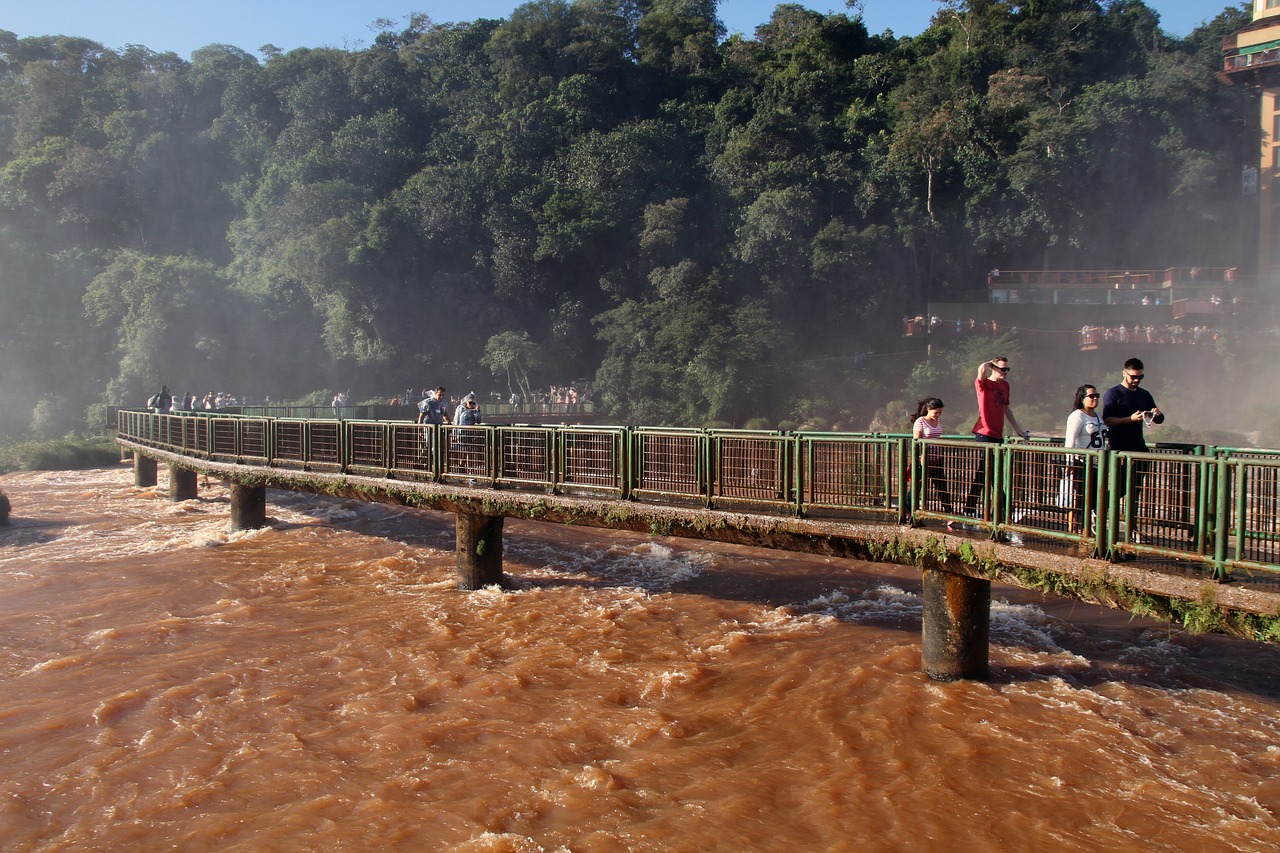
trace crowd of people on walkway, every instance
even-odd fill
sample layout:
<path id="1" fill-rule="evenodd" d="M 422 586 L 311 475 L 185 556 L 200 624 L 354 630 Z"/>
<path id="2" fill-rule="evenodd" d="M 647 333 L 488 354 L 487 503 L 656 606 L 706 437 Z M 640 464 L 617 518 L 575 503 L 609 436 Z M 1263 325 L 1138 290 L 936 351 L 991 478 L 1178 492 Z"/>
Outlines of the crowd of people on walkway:
<path id="1" fill-rule="evenodd" d="M 1114 451 L 1147 452 L 1143 428 L 1163 423 L 1166 417 L 1142 383 L 1146 376 L 1143 362 L 1136 357 L 1125 360 L 1120 382 L 1101 394 L 1093 382 L 1078 386 L 1063 430 L 1065 448 L 1099 449 L 1106 447 Z M 977 443 L 1004 443 L 1007 432 L 1027 440 L 1031 434 L 1021 427 L 1011 406 L 1010 363 L 1006 357 L 998 356 L 979 364 L 974 384 L 979 416 L 970 431 Z M 941 447 L 926 447 L 920 483 L 927 483 L 933 498 L 946 514 L 979 518 L 979 502 L 986 484 L 986 454 L 980 454 L 962 507 L 957 507 L 950 492 Z M 1081 533 L 1085 503 L 1085 459 L 1074 455 L 1069 458 L 1063 474 L 1062 505 L 1068 510 L 1067 530 Z M 935 396 L 920 400 L 913 415 L 912 435 L 917 439 L 935 439 L 942 436 L 943 401 Z M 1126 500 L 1126 524 L 1132 525 L 1133 508 L 1138 500 L 1149 465 L 1140 460 L 1131 462 L 1132 470 L 1127 472 L 1131 486 L 1130 500 Z M 951 521 L 947 528 L 955 530 L 957 522 Z M 1125 475 L 1123 459 L 1120 474 Z"/>
<path id="2" fill-rule="evenodd" d="M 1176 324 L 1163 326 L 1143 325 L 1134 323 L 1127 326 L 1122 323 L 1112 327 L 1086 325 L 1080 329 L 1080 342 L 1082 346 L 1095 345 L 1102 343 L 1194 344 L 1215 344 L 1219 338 L 1219 331 L 1206 325 L 1198 325 L 1188 328 Z"/>
<path id="3" fill-rule="evenodd" d="M 172 395 L 167 385 L 163 385 L 160 391 L 152 395 L 146 402 L 146 410 L 158 413 L 175 413 L 217 410 L 242 405 L 241 401 L 229 393 L 208 391 L 203 397 L 187 392 L 180 398 Z"/>
<path id="4" fill-rule="evenodd" d="M 567 411 L 573 411 L 591 402 L 585 391 L 580 392 L 576 385 L 551 385 L 545 390 L 533 389 L 526 396 L 514 391 L 507 395 L 495 390 L 487 394 L 490 404 L 497 406 L 505 405 L 520 413 L 543 413 L 552 411 L 552 407 L 567 407 Z M 387 404 L 394 406 L 410 405 L 417 399 L 420 410 L 423 402 L 436 394 L 438 389 L 425 389 L 417 393 L 411 387 L 402 393 L 391 397 Z M 448 401 L 449 407 L 454 410 L 461 401 Z"/>
<path id="5" fill-rule="evenodd" d="M 947 333 L 957 335 L 966 334 L 995 336 L 1001 334 L 1002 328 L 996 320 L 981 321 L 971 318 L 966 321 L 959 319 L 949 319 L 936 315 L 931 315 L 927 318 L 923 315 L 911 316 L 902 316 L 904 336 Z M 1016 335 L 1017 327 L 1004 327 L 1003 331 Z"/>

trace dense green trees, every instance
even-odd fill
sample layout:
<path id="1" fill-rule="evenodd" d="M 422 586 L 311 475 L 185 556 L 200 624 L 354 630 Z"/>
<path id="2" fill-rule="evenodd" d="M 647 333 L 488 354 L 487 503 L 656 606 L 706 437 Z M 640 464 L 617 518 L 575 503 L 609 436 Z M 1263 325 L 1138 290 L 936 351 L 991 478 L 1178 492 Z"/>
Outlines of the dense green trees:
<path id="1" fill-rule="evenodd" d="M 932 27 L 914 39 L 869 34 L 860 19 L 782 4 L 752 38 L 725 38 L 714 0 L 534 0 L 503 19 L 439 25 L 417 16 L 400 32 L 386 26 L 368 49 L 266 51 L 261 59 L 226 44 L 203 47 L 188 60 L 133 45 L 119 52 L 74 36 L 19 38 L 0 30 L 0 391 L 6 399 L 0 434 L 14 436 L 70 401 L 138 404 L 162 381 L 177 391 L 224 390 L 279 399 L 322 387 L 353 387 L 358 397 L 442 380 L 451 386 L 544 385 L 590 376 L 615 419 L 651 423 L 745 422 L 752 417 L 850 419 L 850 395 L 876 386 L 852 354 L 896 349 L 900 315 L 919 313 L 925 300 L 974 290 L 988 267 L 1230 265 L 1247 263 L 1248 216 L 1235 191 L 1255 108 L 1248 94 L 1215 83 L 1219 38 L 1243 23 L 1235 8 L 1184 40 L 1168 37 L 1144 3 L 942 1 Z"/>

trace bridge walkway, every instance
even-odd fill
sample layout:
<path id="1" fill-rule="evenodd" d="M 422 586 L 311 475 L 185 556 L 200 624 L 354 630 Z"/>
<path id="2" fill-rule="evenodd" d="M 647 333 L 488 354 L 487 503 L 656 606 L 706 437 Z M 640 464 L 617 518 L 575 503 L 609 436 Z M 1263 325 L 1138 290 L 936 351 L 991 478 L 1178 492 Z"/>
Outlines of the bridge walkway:
<path id="1" fill-rule="evenodd" d="M 914 442 L 888 436 L 798 435 L 595 427 L 525 426 L 424 430 L 413 425 L 121 413 L 120 445 L 133 453 L 138 484 L 154 485 L 156 462 L 168 463 L 173 498 L 194 497 L 196 471 L 232 482 L 232 524 L 241 527 L 265 523 L 265 488 L 290 489 L 453 512 L 458 518 L 459 586 L 466 589 L 501 581 L 501 519 L 509 518 L 627 530 L 918 567 L 925 574 L 927 652 L 931 632 L 945 639 L 925 665 L 934 677 L 981 677 L 985 672 L 986 618 L 991 580 L 1182 622 L 1193 630 L 1226 632 L 1263 641 L 1280 641 L 1280 569 L 1271 553 L 1277 459 L 1260 454 L 1181 454 L 1129 460 L 1083 451 L 1084 499 L 1075 530 L 1067 529 L 1068 508 L 1050 494 L 1067 468 L 1061 447 L 1003 448 L 971 442 Z M 955 514 L 921 473 L 937 452 L 949 454 L 953 495 L 966 480 L 981 481 L 978 518 Z M 1131 486 L 1137 462 L 1147 463 L 1132 512 L 1118 484 Z M 948 521 L 973 528 L 960 534 L 942 529 Z"/>

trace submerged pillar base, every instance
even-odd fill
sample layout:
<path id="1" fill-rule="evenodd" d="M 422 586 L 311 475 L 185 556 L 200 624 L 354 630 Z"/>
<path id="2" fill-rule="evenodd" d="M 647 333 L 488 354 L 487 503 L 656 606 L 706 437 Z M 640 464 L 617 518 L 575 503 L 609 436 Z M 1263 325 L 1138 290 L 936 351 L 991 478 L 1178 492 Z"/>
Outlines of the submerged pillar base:
<path id="1" fill-rule="evenodd" d="M 197 479 L 197 472 L 174 464 L 169 465 L 169 475 L 170 497 L 173 502 L 177 502 L 194 499 L 198 496 Z"/>
<path id="2" fill-rule="evenodd" d="M 491 585 L 502 585 L 503 517 L 459 512 L 456 515 L 456 558 L 457 588 L 461 590 L 478 590 Z"/>
<path id="3" fill-rule="evenodd" d="M 924 569 L 922 583 L 923 616 L 922 637 L 922 666 L 927 675 L 935 680 L 950 681 L 961 679 L 985 680 L 989 672 L 990 581 L 933 569 Z"/>
<path id="4" fill-rule="evenodd" d="M 231 530 L 257 529 L 266 526 L 266 489 L 262 486 L 250 486 L 233 483 L 230 490 L 231 504 Z"/>
<path id="5" fill-rule="evenodd" d="M 157 485 L 157 464 L 156 460 L 135 452 L 134 457 L 134 485 L 138 487 L 148 487 Z"/>

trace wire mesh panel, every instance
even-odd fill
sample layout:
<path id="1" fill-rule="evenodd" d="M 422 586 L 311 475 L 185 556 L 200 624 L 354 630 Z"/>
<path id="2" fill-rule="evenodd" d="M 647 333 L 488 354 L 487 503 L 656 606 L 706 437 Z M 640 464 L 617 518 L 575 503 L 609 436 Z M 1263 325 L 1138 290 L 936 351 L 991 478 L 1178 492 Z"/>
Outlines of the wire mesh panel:
<path id="1" fill-rule="evenodd" d="M 180 449 L 182 445 L 182 417 L 173 415 L 163 414 L 159 416 L 161 443 L 166 446 L 175 449 Z"/>
<path id="2" fill-rule="evenodd" d="M 557 432 L 559 465 L 558 476 L 558 485 L 567 491 L 580 490 L 606 490 L 620 497 L 624 494 L 623 453 L 623 433 L 621 429 L 574 428 L 562 428 Z"/>
<path id="3" fill-rule="evenodd" d="M 647 430 L 640 428 L 633 434 L 636 442 L 636 493 L 665 494 L 687 496 L 705 496 L 706 491 L 700 476 L 706 456 L 706 435 L 700 431 L 677 431 Z"/>
<path id="4" fill-rule="evenodd" d="M 319 468 L 341 468 L 340 443 L 340 435 L 341 421 L 307 421 L 307 439 L 306 462 L 308 466 Z"/>
<path id="5" fill-rule="evenodd" d="M 212 431 L 212 454 L 216 457 L 226 459 L 233 459 L 237 456 L 236 429 L 235 419 L 227 417 L 215 417 L 210 419 L 210 424 Z"/>
<path id="6" fill-rule="evenodd" d="M 390 467 L 386 452 L 386 425 L 378 422 L 348 421 L 343 422 L 346 433 L 347 461 L 349 466 L 353 468 L 384 471 Z"/>
<path id="7" fill-rule="evenodd" d="M 391 469 L 398 474 L 408 474 L 420 479 L 432 479 L 436 470 L 434 450 L 438 437 L 435 426 L 428 424 L 406 424 L 396 423 L 390 425 L 392 450 Z"/>
<path id="8" fill-rule="evenodd" d="M 240 443 L 239 454 L 242 458 L 265 461 L 268 456 L 268 421 L 260 418 L 245 418 L 238 421 L 240 433 Z"/>
<path id="9" fill-rule="evenodd" d="M 1234 555 L 1236 560 L 1258 567 L 1276 570 L 1280 562 L 1280 460 L 1247 460 L 1239 459 L 1232 466 L 1232 480 L 1235 490 L 1230 527 L 1234 535 Z"/>
<path id="10" fill-rule="evenodd" d="M 877 512 L 896 511 L 898 452 L 900 445 L 898 439 L 870 436 L 802 435 L 798 436 L 800 465 L 801 501 L 803 507 L 843 508 Z"/>
<path id="11" fill-rule="evenodd" d="M 1098 454 L 1094 452 L 1033 444 L 1007 444 L 1002 451 L 1007 461 L 1004 488 L 1005 503 L 999 518 L 1006 524 L 1040 533 L 1065 534 L 1072 538 L 1096 530 L 1096 517 L 1098 477 Z"/>
<path id="12" fill-rule="evenodd" d="M 1211 509 L 1215 504 L 1210 493 L 1216 479 L 1208 474 L 1213 464 L 1207 457 L 1157 452 L 1153 453 L 1116 453 L 1111 456 L 1112 471 L 1109 478 L 1113 517 L 1113 541 L 1131 550 L 1174 552 L 1181 556 L 1205 556 L 1215 522 Z"/>
<path id="13" fill-rule="evenodd" d="M 779 504 L 787 502 L 790 497 L 790 462 L 794 446 L 793 439 L 778 433 L 714 431 L 710 435 L 713 477 L 712 484 L 713 497 L 736 501 L 746 501 Z"/>
<path id="14" fill-rule="evenodd" d="M 949 443 L 951 464 L 958 487 L 958 509 L 964 515 L 988 524 L 994 522 L 1000 497 L 997 487 L 999 482 L 998 457 L 1002 444 L 975 441 L 954 441 Z"/>
<path id="15" fill-rule="evenodd" d="M 482 426 L 462 426 L 446 425 L 442 427 L 444 433 L 445 451 L 442 476 L 454 479 L 478 480 L 482 479 L 491 480 L 493 476 L 492 457 L 489 440 L 490 428 Z"/>
<path id="16" fill-rule="evenodd" d="M 1136 496 L 1132 541 L 1159 547 L 1200 552 L 1197 545 L 1199 521 L 1197 512 L 1202 485 L 1207 485 L 1201 474 L 1204 460 L 1200 457 L 1177 457 L 1133 461 L 1127 493 Z"/>
<path id="17" fill-rule="evenodd" d="M 498 480 L 505 483 L 541 485 L 550 488 L 555 481 L 554 470 L 554 427 L 496 427 L 499 451 Z"/>
<path id="18" fill-rule="evenodd" d="M 916 440 L 913 445 L 913 464 L 910 475 L 912 489 L 911 512 L 917 517 L 931 515 L 954 517 L 959 513 L 955 494 L 960 486 L 955 476 L 957 469 L 955 450 L 944 443 L 930 440 Z"/>
<path id="19" fill-rule="evenodd" d="M 277 464 L 292 465 L 301 465 L 306 462 L 305 449 L 305 436 L 306 422 L 301 420 L 293 420 L 277 419 L 275 423 L 275 437 L 272 461 Z"/>
<path id="20" fill-rule="evenodd" d="M 180 445 L 183 453 L 191 455 L 198 455 L 203 456 L 207 455 L 207 444 L 202 443 L 201 438 L 207 438 L 207 430 L 203 436 L 200 427 L 206 420 L 201 417 L 190 416 L 182 419 L 181 428 L 182 436 Z"/>

